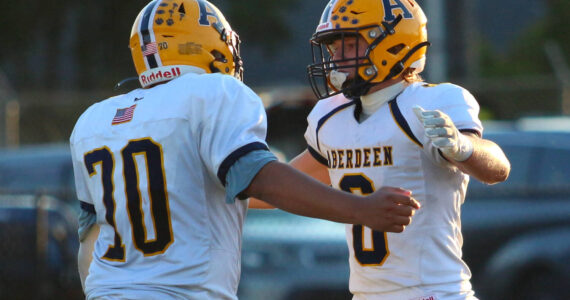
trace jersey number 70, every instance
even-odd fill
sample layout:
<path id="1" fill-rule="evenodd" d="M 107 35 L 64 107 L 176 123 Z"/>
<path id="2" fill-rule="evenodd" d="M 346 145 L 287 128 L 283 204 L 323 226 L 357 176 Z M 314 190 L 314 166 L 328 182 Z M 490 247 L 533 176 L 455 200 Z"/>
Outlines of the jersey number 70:
<path id="1" fill-rule="evenodd" d="M 389 251 L 387 242 L 386 233 L 372 230 L 367 230 L 361 225 L 353 225 L 352 229 L 353 241 L 353 247 L 356 260 L 363 266 L 381 266 L 389 255 Z M 374 192 L 374 186 L 372 181 L 362 173 L 357 174 L 345 174 L 339 183 L 340 189 L 353 194 L 358 189 L 363 196 Z M 371 246 L 365 247 L 365 231 L 371 231 Z"/>
<path id="2" fill-rule="evenodd" d="M 126 205 L 131 227 L 134 247 L 146 256 L 156 255 L 164 252 L 173 243 L 173 237 L 164 171 L 162 149 L 161 145 L 148 138 L 137 140 L 132 140 L 122 149 L 121 154 L 123 162 L 123 176 L 125 185 Z M 90 176 L 97 174 L 95 166 L 101 163 L 101 178 L 103 189 L 103 202 L 106 211 L 105 219 L 114 229 L 114 244 L 109 246 L 108 250 L 102 258 L 107 260 L 118 261 L 125 261 L 125 251 L 121 236 L 116 228 L 115 217 L 116 203 L 114 197 L 113 171 L 115 171 L 113 154 L 107 147 L 103 147 L 84 154 L 84 162 Z M 136 155 L 141 155 L 145 158 L 148 183 L 148 191 L 150 199 L 150 212 L 143 212 L 142 199 L 139 184 L 139 177 L 136 159 Z M 145 213 L 151 216 L 154 225 L 155 237 L 152 241 L 148 239 L 144 219 Z"/>

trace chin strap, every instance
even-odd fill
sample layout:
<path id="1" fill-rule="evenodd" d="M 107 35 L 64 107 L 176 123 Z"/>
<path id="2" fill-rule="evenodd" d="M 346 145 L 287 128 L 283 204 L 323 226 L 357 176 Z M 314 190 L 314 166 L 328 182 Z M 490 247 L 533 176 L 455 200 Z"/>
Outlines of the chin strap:
<path id="1" fill-rule="evenodd" d="M 363 108 L 362 107 L 362 102 L 360 97 L 356 97 L 352 99 L 355 103 L 354 117 L 358 123 L 359 121 L 360 123 L 360 116 L 362 112 Z"/>
<path id="2" fill-rule="evenodd" d="M 363 79 L 360 75 L 356 75 L 354 80 L 350 83 L 351 86 L 343 90 L 343 93 L 346 98 L 350 99 L 354 99 L 358 98 L 363 95 L 366 95 L 370 89 L 370 88 L 374 85 L 370 83 L 370 80 L 367 81 Z"/>

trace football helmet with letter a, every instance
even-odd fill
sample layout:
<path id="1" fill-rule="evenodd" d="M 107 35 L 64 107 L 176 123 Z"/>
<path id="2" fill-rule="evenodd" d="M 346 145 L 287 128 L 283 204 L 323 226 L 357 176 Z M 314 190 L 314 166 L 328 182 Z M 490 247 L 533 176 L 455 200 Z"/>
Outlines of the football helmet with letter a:
<path id="1" fill-rule="evenodd" d="M 133 25 L 130 38 L 130 47 L 133 60 L 141 85 L 145 88 L 161 82 L 173 79 L 191 71 L 195 72 L 212 73 L 218 72 L 234 76 L 239 79 L 243 80 L 243 70 L 239 47 L 240 41 L 238 35 L 233 31 L 223 15 L 214 5 L 205 0 L 153 0 L 140 12 Z"/>
<path id="2" fill-rule="evenodd" d="M 311 39 L 313 63 L 308 66 L 308 75 L 314 92 L 319 99 L 342 93 L 349 98 L 355 98 L 366 94 L 373 85 L 386 81 L 402 74 L 407 69 L 412 67 L 417 74 L 423 70 L 428 43 L 427 38 L 426 17 L 419 5 L 413 0 L 331 0 L 325 8 L 318 26 Z M 350 37 L 365 40 L 366 49 L 362 52 L 357 49 L 355 57 L 344 57 L 344 41 Z M 337 49 L 330 49 L 333 42 L 343 50 L 342 55 L 333 55 L 334 51 L 342 51 Z M 354 68 L 354 78 L 347 78 L 346 68 Z M 342 47 L 337 45 L 342 40 Z"/>

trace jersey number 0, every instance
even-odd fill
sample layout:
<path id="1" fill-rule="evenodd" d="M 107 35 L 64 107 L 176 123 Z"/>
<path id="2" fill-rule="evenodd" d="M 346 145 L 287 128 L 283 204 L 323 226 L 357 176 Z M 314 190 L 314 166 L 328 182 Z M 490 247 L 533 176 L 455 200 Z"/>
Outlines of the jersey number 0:
<path id="1" fill-rule="evenodd" d="M 353 225 L 352 229 L 353 243 L 353 247 L 356 259 L 362 266 L 381 266 L 385 261 L 389 254 L 385 232 L 371 231 L 371 246 L 365 247 L 365 228 L 361 225 Z M 372 181 L 363 174 L 348 174 L 343 177 L 339 183 L 340 189 L 352 193 L 356 190 L 360 190 L 361 194 L 364 195 L 370 194 L 374 192 L 374 187 Z"/>
<path id="2" fill-rule="evenodd" d="M 160 145 L 149 138 L 131 141 L 121 151 L 123 163 L 123 175 L 125 182 L 126 205 L 132 231 L 134 247 L 146 256 L 156 255 L 164 252 L 173 241 L 173 237 L 164 171 L 162 149 Z M 114 228 L 114 244 L 109 246 L 108 250 L 102 258 L 114 261 L 125 261 L 125 251 L 121 236 L 116 228 L 115 217 L 116 203 L 114 197 L 114 185 L 113 181 L 114 165 L 114 158 L 112 153 L 107 147 L 103 147 L 84 154 L 84 162 L 90 177 L 96 174 L 95 166 L 100 164 L 103 193 L 103 203 L 106 209 L 105 220 Z M 155 229 L 155 237 L 152 241 L 147 238 L 147 232 L 144 220 L 143 204 L 139 184 L 139 177 L 136 158 L 137 155 L 143 155 L 146 163 L 146 173 L 148 180 L 148 187 L 150 212 L 146 212 L 151 216 Z"/>

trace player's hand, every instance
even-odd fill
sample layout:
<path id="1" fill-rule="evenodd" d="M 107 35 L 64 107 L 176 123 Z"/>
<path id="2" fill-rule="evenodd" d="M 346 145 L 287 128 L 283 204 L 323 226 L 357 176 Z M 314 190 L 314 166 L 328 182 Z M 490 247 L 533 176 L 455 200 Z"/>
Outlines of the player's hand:
<path id="1" fill-rule="evenodd" d="M 423 126 L 424 127 L 426 136 L 430 139 L 432 144 L 442 152 L 446 157 L 459 162 L 467 160 L 473 154 L 473 145 L 469 138 L 459 132 L 448 115 L 438 110 L 426 111 L 421 107 L 416 105 L 413 108 L 414 113 Z"/>
<path id="2" fill-rule="evenodd" d="M 376 231 L 391 232 L 401 232 L 412 222 L 412 218 L 415 213 L 415 210 L 420 208 L 420 203 L 411 197 L 411 191 L 392 187 L 383 187 L 367 197 L 366 205 L 362 208 L 362 212 L 358 215 L 362 224 Z"/>

